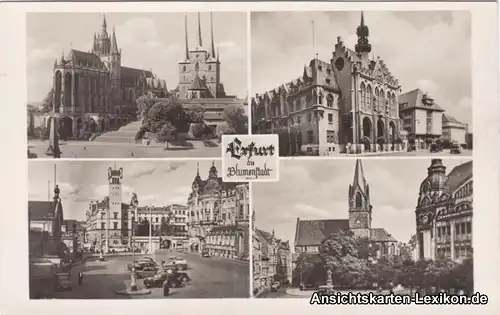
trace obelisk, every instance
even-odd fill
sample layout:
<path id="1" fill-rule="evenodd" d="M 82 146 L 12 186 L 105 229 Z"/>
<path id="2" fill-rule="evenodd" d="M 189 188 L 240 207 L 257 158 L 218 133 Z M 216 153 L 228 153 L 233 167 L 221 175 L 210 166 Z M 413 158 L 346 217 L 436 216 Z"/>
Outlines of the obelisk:
<path id="1" fill-rule="evenodd" d="M 55 158 L 60 158 L 61 154 L 61 152 L 59 146 L 59 137 L 57 131 L 58 121 L 57 117 L 53 116 L 50 122 L 49 139 L 49 147 L 47 148 L 46 155 L 52 156 Z"/>

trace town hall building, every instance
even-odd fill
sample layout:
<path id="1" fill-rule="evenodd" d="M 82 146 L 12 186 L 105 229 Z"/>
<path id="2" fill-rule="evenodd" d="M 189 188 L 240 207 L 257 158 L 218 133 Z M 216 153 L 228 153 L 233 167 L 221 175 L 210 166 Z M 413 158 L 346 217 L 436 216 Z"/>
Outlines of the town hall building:
<path id="1" fill-rule="evenodd" d="M 356 238 L 361 238 L 368 239 L 371 243 L 379 246 L 379 255 L 396 255 L 398 250 L 397 240 L 383 228 L 373 228 L 371 224 L 372 220 L 372 212 L 373 208 L 370 201 L 370 188 L 365 178 L 361 160 L 357 159 L 354 174 L 353 184 L 349 185 L 348 198 L 349 210 L 347 219 L 306 220 L 297 219 L 294 245 L 296 256 L 301 253 L 317 253 L 323 241 L 332 234 L 344 231 L 351 231 Z"/>
<path id="2" fill-rule="evenodd" d="M 284 155 L 328 155 L 346 151 L 349 146 L 360 151 L 386 151 L 402 149 L 402 137 L 398 107 L 398 99 L 401 89 L 398 79 L 391 73 L 387 64 L 380 58 L 371 56 L 372 47 L 369 41 L 369 28 L 365 23 L 363 13 L 361 13 L 361 20 L 356 32 L 358 40 L 353 50 L 347 47 L 339 36 L 331 60 L 325 61 L 315 58 L 305 65 L 301 76 L 264 93 L 256 95 L 251 101 L 252 119 L 252 134 L 279 134 L 280 142 L 280 152 Z"/>

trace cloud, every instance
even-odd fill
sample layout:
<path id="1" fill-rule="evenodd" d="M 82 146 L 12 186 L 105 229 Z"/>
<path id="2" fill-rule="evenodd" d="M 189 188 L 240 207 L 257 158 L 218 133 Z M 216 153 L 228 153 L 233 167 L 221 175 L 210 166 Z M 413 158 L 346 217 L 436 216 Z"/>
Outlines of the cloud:
<path id="1" fill-rule="evenodd" d="M 153 165 L 148 163 L 139 163 L 135 164 L 132 164 L 129 171 L 129 167 L 126 171 L 128 173 L 130 172 L 130 177 L 135 178 L 139 178 L 144 176 L 149 175 L 156 171 L 156 166 Z"/>
<path id="2" fill-rule="evenodd" d="M 37 49 L 30 50 L 27 57 L 28 61 L 28 63 L 32 63 L 41 62 L 47 61 L 51 59 L 56 59 L 53 57 L 57 55 L 56 54 L 52 49 L 48 48 L 35 48 Z"/>

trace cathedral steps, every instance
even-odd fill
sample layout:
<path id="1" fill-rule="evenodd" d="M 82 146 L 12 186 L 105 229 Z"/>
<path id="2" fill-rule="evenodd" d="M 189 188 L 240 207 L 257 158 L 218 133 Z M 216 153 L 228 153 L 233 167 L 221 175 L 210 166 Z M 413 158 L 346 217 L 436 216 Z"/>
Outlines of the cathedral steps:
<path id="1" fill-rule="evenodd" d="M 113 131 L 109 131 L 95 138 L 93 141 L 97 142 L 118 143 L 136 143 L 135 137 L 141 126 L 143 122 L 139 121 L 133 121 L 126 125 L 121 127 L 117 130 Z"/>

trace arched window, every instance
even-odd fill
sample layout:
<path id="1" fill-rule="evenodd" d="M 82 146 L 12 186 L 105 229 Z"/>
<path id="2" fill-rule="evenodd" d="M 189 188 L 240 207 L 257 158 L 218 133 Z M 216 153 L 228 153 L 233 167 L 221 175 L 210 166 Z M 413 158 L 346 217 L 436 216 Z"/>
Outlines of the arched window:
<path id="1" fill-rule="evenodd" d="M 183 72 L 186 72 L 186 66 L 184 64 L 183 68 Z"/>
<path id="2" fill-rule="evenodd" d="M 366 97 L 366 105 L 368 109 L 371 109 L 372 103 L 372 89 L 370 85 L 367 86 Z"/>
<path id="3" fill-rule="evenodd" d="M 378 110 L 379 99 L 380 95 L 379 97 L 379 92 L 378 88 L 375 88 L 374 94 L 373 97 L 373 108 L 377 110 Z"/>
<path id="4" fill-rule="evenodd" d="M 379 93 L 379 101 L 378 105 L 379 107 L 379 111 L 383 111 L 384 109 L 385 98 L 385 94 L 383 90 L 381 89 Z"/>
<path id="5" fill-rule="evenodd" d="M 364 83 L 361 83 L 361 109 L 364 110 L 365 110 L 366 106 L 366 88 Z"/>
<path id="6" fill-rule="evenodd" d="M 212 69 L 211 65 L 208 66 L 208 71 L 211 71 Z"/>
<path id="7" fill-rule="evenodd" d="M 320 92 L 318 96 L 318 104 L 321 105 L 323 104 L 323 94 Z"/>
<path id="8" fill-rule="evenodd" d="M 356 195 L 355 200 L 355 204 L 356 208 L 358 208 L 362 206 L 362 197 L 360 192 L 357 192 Z"/>

